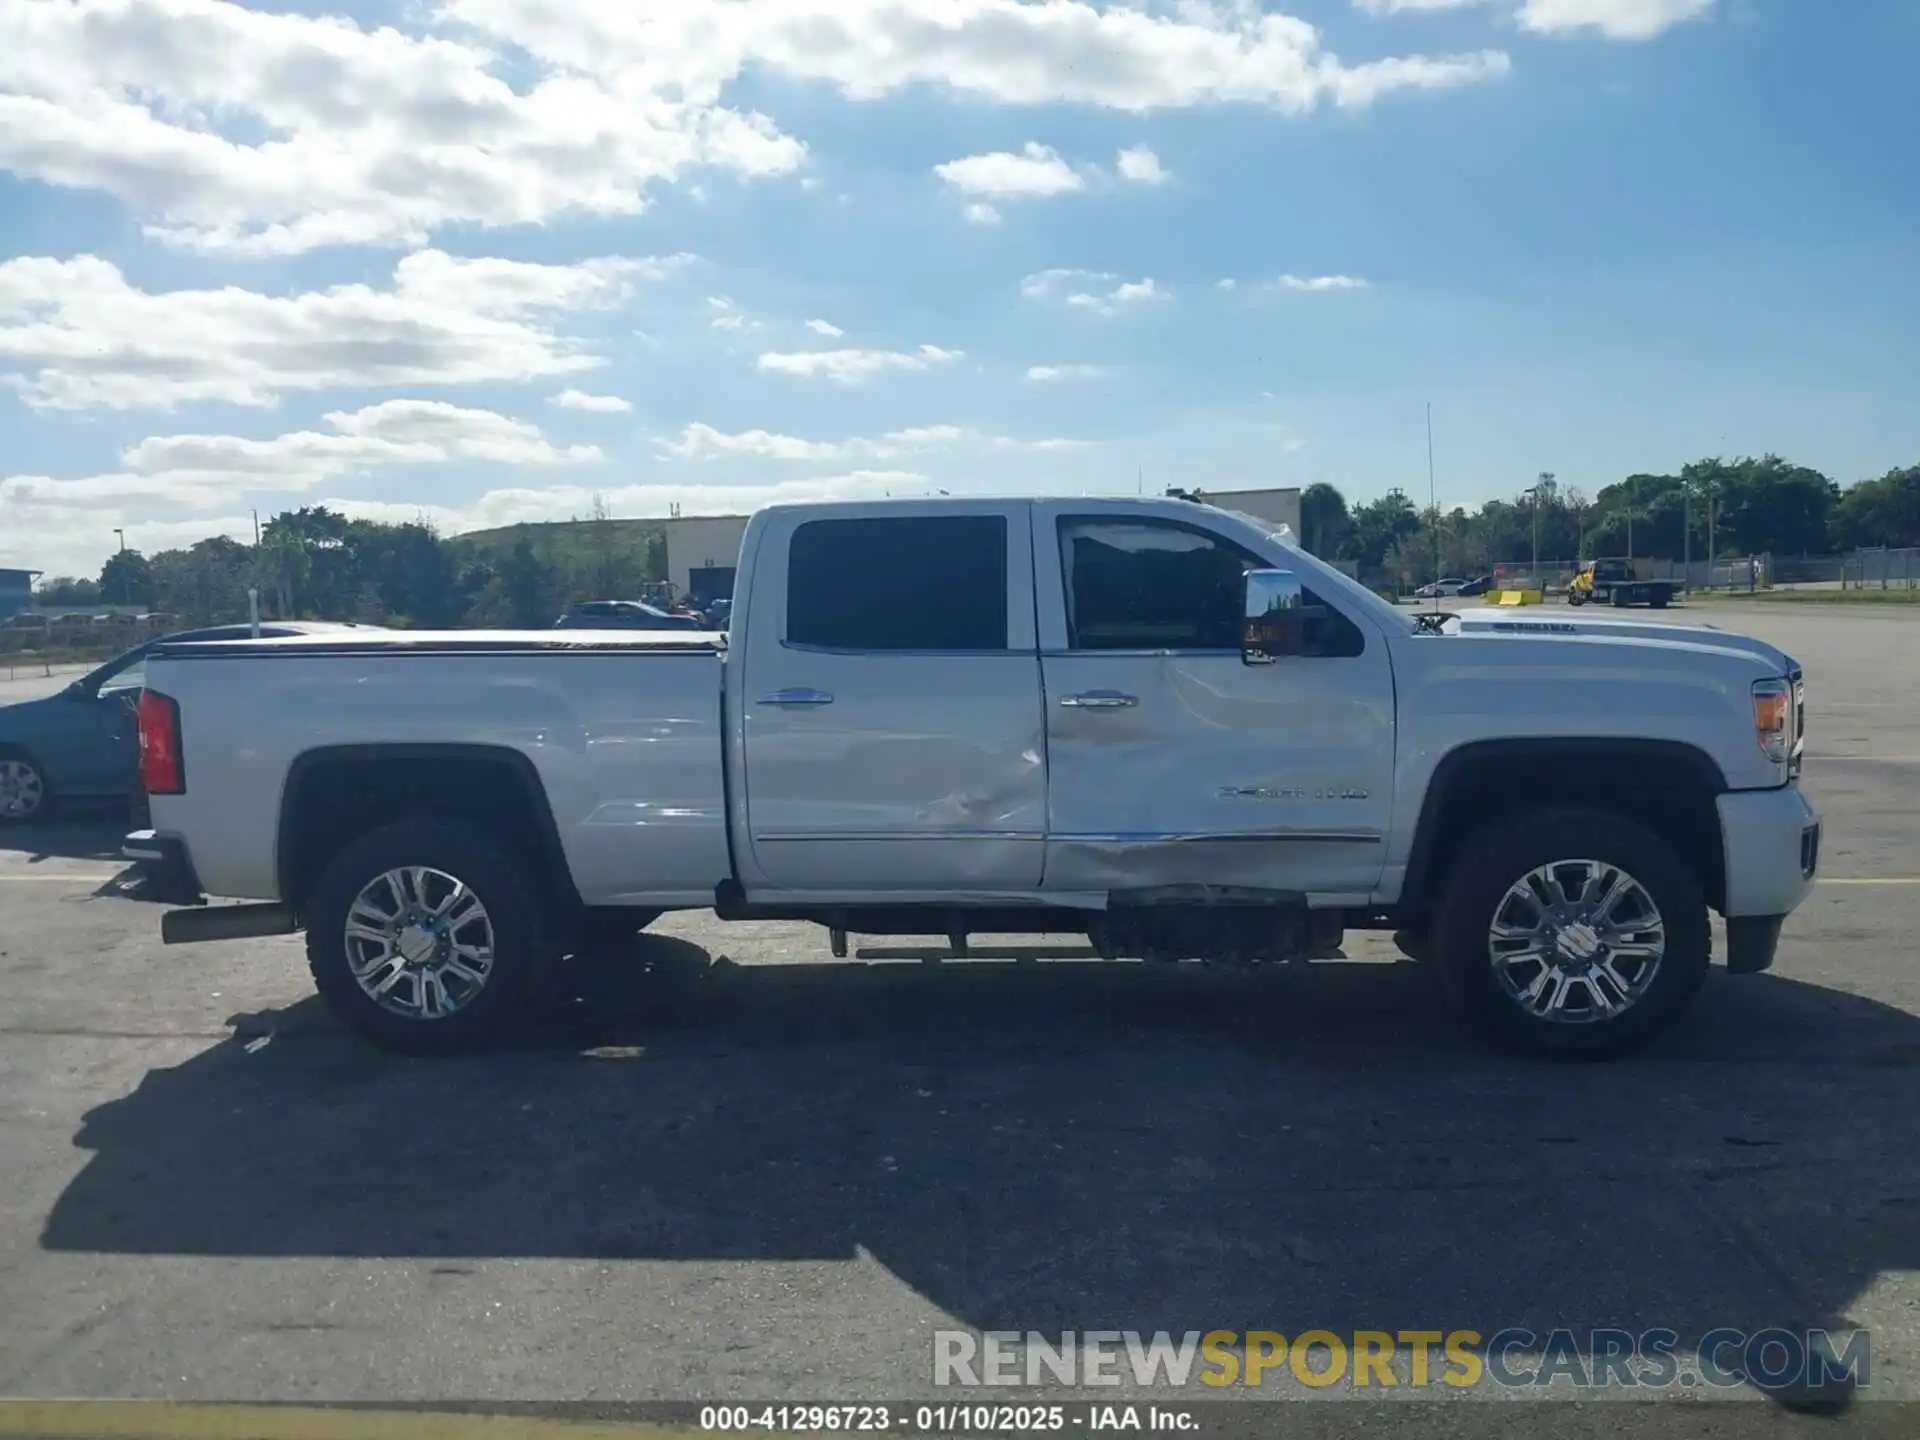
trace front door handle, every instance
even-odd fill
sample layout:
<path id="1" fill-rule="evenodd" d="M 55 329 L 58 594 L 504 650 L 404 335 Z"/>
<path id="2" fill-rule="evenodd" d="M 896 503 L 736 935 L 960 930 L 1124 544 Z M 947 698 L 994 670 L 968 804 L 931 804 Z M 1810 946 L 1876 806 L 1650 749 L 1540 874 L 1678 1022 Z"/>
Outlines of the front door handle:
<path id="1" fill-rule="evenodd" d="M 1132 708 L 1138 704 L 1137 697 L 1112 690 L 1096 690 L 1062 697 L 1059 703 L 1066 708 L 1107 709 Z"/>
<path id="2" fill-rule="evenodd" d="M 758 697 L 757 704 L 780 706 L 814 706 L 831 704 L 834 697 L 830 693 L 806 687 L 789 687 Z"/>

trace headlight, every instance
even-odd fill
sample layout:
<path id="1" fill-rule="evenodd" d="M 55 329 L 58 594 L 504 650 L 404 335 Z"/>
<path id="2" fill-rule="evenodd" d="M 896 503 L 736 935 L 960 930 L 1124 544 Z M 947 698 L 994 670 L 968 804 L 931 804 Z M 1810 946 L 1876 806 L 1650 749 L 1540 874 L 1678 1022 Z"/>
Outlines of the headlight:
<path id="1" fill-rule="evenodd" d="M 1752 687 L 1753 716 L 1756 740 L 1763 753 L 1774 763 L 1784 763 L 1790 758 L 1793 742 L 1792 726 L 1793 690 L 1791 682 L 1783 678 L 1756 681 Z"/>

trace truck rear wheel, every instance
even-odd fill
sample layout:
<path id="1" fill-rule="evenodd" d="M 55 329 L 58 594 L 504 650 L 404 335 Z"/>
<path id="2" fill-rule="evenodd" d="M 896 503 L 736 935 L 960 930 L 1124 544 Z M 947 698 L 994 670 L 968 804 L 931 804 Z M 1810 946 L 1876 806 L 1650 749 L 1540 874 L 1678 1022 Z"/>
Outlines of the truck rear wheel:
<path id="1" fill-rule="evenodd" d="M 524 864 L 509 847 L 482 830 L 453 820 L 423 819 L 398 822 L 358 838 L 334 858 L 304 909 L 310 970 L 318 991 L 332 1012 L 352 1030 L 383 1049 L 417 1055 L 457 1053 L 493 1039 L 525 1012 L 549 960 L 546 907 Z"/>
<path id="2" fill-rule="evenodd" d="M 1673 1024 L 1694 999 L 1709 967 L 1711 944 L 1707 904 L 1696 878 L 1668 844 L 1635 822 L 1605 812 L 1567 808 L 1526 815 L 1470 842 L 1447 881 L 1435 922 L 1439 968 L 1454 999 L 1479 1026 L 1510 1045 L 1539 1054 L 1587 1058 L 1613 1056 L 1640 1047 Z"/>

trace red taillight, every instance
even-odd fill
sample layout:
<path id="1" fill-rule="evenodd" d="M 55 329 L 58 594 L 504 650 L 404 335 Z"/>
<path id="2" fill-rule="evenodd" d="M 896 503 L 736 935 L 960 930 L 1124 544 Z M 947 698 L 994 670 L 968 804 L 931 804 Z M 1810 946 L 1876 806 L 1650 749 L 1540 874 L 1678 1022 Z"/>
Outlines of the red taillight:
<path id="1" fill-rule="evenodd" d="M 185 789 L 178 705 L 171 697 L 149 689 L 142 691 L 138 704 L 138 714 L 142 786 L 148 795 L 182 795 Z"/>

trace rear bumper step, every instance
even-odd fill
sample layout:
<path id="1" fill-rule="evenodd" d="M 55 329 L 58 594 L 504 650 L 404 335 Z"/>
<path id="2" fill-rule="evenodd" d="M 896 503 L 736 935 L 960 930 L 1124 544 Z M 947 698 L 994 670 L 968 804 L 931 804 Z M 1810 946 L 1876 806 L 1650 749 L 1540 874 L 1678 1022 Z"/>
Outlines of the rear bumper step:
<path id="1" fill-rule="evenodd" d="M 199 907 L 166 911 L 160 919 L 163 944 L 182 944 L 288 934 L 299 928 L 291 907 L 275 903 Z"/>

